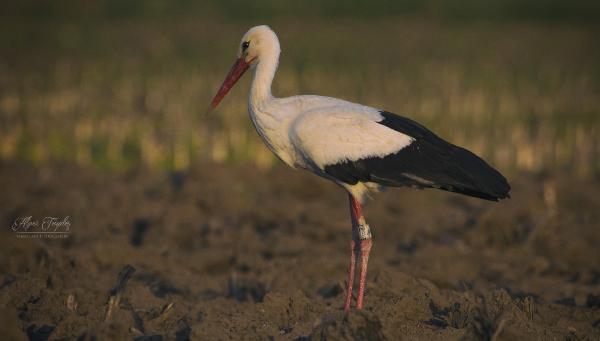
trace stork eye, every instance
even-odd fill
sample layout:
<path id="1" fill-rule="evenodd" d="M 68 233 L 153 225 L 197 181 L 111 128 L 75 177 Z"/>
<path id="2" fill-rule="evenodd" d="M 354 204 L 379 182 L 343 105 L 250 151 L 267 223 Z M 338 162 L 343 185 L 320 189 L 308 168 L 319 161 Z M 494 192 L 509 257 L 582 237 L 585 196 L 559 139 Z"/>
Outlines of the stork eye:
<path id="1" fill-rule="evenodd" d="M 247 42 L 243 42 L 242 45 L 242 50 L 245 51 L 249 46 L 249 41 L 245 41 Z"/>

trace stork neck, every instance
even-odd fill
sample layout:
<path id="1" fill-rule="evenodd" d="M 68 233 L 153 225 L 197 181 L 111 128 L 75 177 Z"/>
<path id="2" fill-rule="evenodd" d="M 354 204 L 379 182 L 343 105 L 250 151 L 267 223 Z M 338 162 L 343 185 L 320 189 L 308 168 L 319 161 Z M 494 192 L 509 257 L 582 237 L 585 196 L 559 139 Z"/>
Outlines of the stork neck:
<path id="1" fill-rule="evenodd" d="M 251 87 L 250 96 L 250 104 L 258 108 L 263 103 L 272 99 L 271 87 L 274 76 L 278 66 L 279 53 L 275 53 L 262 58 L 256 67 Z"/>

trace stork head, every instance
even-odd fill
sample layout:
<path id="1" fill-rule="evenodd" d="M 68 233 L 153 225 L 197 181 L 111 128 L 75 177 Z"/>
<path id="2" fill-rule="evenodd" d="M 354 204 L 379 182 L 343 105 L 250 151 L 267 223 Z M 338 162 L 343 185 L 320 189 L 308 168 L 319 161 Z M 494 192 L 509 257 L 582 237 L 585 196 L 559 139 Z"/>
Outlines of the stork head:
<path id="1" fill-rule="evenodd" d="M 242 38 L 238 48 L 237 59 L 225 79 L 211 103 L 208 109 L 210 113 L 221 101 L 229 91 L 247 70 L 248 68 L 257 66 L 263 60 L 267 58 L 279 58 L 280 48 L 278 39 L 274 31 L 265 24 L 260 26 L 256 26 L 247 31 Z"/>

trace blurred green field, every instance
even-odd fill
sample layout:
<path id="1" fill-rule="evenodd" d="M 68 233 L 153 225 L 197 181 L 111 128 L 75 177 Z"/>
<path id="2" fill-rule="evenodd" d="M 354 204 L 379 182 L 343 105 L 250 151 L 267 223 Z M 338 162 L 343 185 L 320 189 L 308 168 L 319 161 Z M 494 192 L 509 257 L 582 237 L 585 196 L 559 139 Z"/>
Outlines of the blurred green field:
<path id="1" fill-rule="evenodd" d="M 585 1 L 397 1 L 313 1 L 293 2 L 236 0 L 229 2 L 96 1 L 92 3 L 64 1 L 27 1 L 9 5 L 0 15 L 0 159 L 7 160 L 21 159 L 36 164 L 64 162 L 109 169 L 126 169 L 143 166 L 182 170 L 204 161 L 240 163 L 250 162 L 266 168 L 278 162 L 261 143 L 247 116 L 248 75 L 236 87 L 213 115 L 204 117 L 205 108 L 233 62 L 240 37 L 251 25 L 268 24 L 278 33 L 284 51 L 274 86 L 274 95 L 319 94 L 343 98 L 401 114 L 420 121 L 445 138 L 480 153 L 505 172 L 566 170 L 577 176 L 597 176 L 600 172 L 600 27 L 597 22 L 600 5 Z"/>

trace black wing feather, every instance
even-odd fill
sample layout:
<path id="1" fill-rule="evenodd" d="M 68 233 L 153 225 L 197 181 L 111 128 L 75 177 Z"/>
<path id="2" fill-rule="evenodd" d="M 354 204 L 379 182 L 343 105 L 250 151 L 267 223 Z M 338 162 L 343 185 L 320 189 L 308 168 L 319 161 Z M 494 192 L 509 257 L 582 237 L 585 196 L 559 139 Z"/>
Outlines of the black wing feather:
<path id="1" fill-rule="evenodd" d="M 493 201 L 509 197 L 510 186 L 504 176 L 470 151 L 447 142 L 420 124 L 409 119 L 385 111 L 381 113 L 384 119 L 379 123 L 414 138 L 414 142 L 394 154 L 383 157 L 374 157 L 328 165 L 323 169 L 327 174 L 344 183 L 353 184 L 360 182 L 374 182 L 382 185 L 395 187 L 408 186 L 423 188 L 435 188 Z"/>

